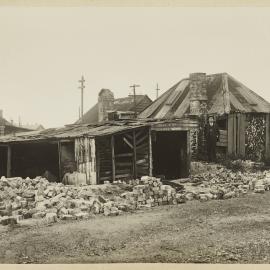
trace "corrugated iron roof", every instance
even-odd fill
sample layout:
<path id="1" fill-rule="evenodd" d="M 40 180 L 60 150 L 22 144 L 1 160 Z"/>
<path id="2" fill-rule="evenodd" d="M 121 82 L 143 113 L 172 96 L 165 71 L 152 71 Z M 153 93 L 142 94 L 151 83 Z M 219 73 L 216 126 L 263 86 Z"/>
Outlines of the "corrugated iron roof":
<path id="1" fill-rule="evenodd" d="M 21 132 L 14 135 L 8 135 L 0 137 L 0 143 L 17 142 L 30 141 L 49 140 L 70 139 L 78 137 L 90 137 L 103 136 L 121 132 L 124 131 L 131 130 L 136 128 L 148 126 L 147 122 L 141 121 L 118 121 L 116 122 L 109 122 L 101 124 L 95 124 L 68 125 L 64 127 L 56 128 L 52 128 L 43 130 L 27 132 Z"/>
<path id="2" fill-rule="evenodd" d="M 130 95 L 130 96 L 122 98 L 118 98 L 114 100 L 114 110 L 119 111 L 135 111 L 134 106 L 134 100 L 133 95 Z M 84 121 L 84 123 L 97 123 L 98 121 L 98 103 L 97 103 L 85 113 L 83 117 Z M 152 103 L 152 100 L 146 95 L 136 95 L 136 111 L 139 113 L 143 111 L 148 105 Z M 81 123 L 81 120 L 77 120 L 76 123 L 77 124 Z"/>
<path id="3" fill-rule="evenodd" d="M 236 112 L 251 113 L 251 112 L 270 113 L 270 103 L 261 97 L 231 76 L 226 73 L 207 75 L 207 84 L 206 86 L 208 102 L 207 100 L 208 113 L 213 113 L 220 114 Z M 156 100 L 141 113 L 139 114 L 139 118 L 148 118 L 163 119 L 180 118 L 189 113 L 190 111 L 190 80 L 187 78 L 182 80 L 172 87 Z"/>

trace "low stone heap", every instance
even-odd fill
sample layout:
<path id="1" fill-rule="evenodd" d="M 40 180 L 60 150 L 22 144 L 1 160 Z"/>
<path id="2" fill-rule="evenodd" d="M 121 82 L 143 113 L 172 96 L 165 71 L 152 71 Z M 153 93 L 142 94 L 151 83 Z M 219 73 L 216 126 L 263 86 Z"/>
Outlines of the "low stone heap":
<path id="1" fill-rule="evenodd" d="M 21 220 L 31 218 L 37 219 L 44 218 L 50 223 L 54 222 L 58 219 L 68 220 L 81 219 L 86 219 L 98 214 L 109 216 L 119 215 L 123 211 L 131 211 L 144 206 L 149 207 L 162 204 L 177 203 L 175 190 L 169 186 L 163 185 L 160 180 L 153 177 L 144 177 L 140 180 L 136 180 L 137 185 L 126 184 L 122 183 L 117 185 L 111 184 L 92 186 L 87 185 L 78 187 L 74 186 L 68 186 L 61 183 L 50 183 L 47 179 L 40 177 L 33 179 L 28 178 L 24 179 L 18 177 L 14 178 L 6 178 L 2 177 L 0 180 L 0 224 L 4 225 L 16 223 Z M 130 192 L 122 192 L 127 190 L 133 190 Z"/>
<path id="2" fill-rule="evenodd" d="M 176 192 L 176 190 L 169 185 L 163 185 L 160 179 L 158 178 L 148 176 L 144 176 L 139 180 L 133 180 L 135 181 L 131 184 L 135 184 L 132 192 L 127 192 L 122 194 L 121 197 L 125 198 L 129 202 L 134 202 L 137 208 L 144 207 L 152 207 L 160 205 L 175 204 L 181 201 L 179 200 L 180 196 Z"/>
<path id="3" fill-rule="evenodd" d="M 189 180 L 182 184 L 184 187 L 182 193 L 187 200 L 197 199 L 203 201 L 214 199 L 226 199 L 239 196 L 245 194 L 249 191 L 253 191 L 258 193 L 262 193 L 270 189 L 270 175 L 268 171 L 247 172 L 243 173 L 239 172 L 234 172 L 222 166 L 216 166 L 214 170 L 206 172 L 192 176 Z"/>

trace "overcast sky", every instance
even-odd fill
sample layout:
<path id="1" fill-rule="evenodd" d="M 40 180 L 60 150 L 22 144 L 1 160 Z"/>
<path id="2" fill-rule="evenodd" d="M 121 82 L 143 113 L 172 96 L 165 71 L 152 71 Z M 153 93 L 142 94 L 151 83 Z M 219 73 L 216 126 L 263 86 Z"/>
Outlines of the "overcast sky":
<path id="1" fill-rule="evenodd" d="M 80 93 L 78 81 L 83 73 L 86 80 L 84 108 L 88 109 L 96 103 L 98 93 L 101 88 L 110 88 L 114 93 L 116 98 L 126 96 L 131 92 L 130 85 L 135 83 L 141 85 L 137 92 L 155 98 L 156 83 L 160 84 L 161 94 L 181 79 L 193 72 L 201 72 L 212 73 L 227 72 L 270 102 L 270 8 L 93 8 L 89 7 L 77 8 L 8 8 L 0 7 L 0 88 L 1 94 L 0 105 L 7 120 L 13 119 L 17 123 L 19 115 L 23 123 L 40 123 L 47 127 L 61 126 L 75 121 L 78 117 L 78 108 L 80 104 Z"/>

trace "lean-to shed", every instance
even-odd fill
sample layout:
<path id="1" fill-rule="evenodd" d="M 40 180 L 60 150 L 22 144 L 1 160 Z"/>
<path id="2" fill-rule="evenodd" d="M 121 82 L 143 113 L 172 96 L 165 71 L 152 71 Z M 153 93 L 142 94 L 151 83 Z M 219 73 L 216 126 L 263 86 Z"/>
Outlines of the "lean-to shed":
<path id="1" fill-rule="evenodd" d="M 158 126 L 161 122 L 143 121 L 137 121 L 122 121 L 108 122 L 100 124 L 90 124 L 70 125 L 60 128 L 55 128 L 39 131 L 27 132 L 9 136 L 4 136 L 0 138 L 0 174 L 10 177 L 16 176 L 27 177 L 33 177 L 41 175 L 46 171 L 53 175 L 60 181 L 67 172 L 77 171 L 86 174 L 87 184 L 98 184 L 107 181 L 112 181 L 124 179 L 133 179 L 144 175 L 161 174 L 166 176 L 167 169 L 165 164 L 162 171 L 155 169 L 161 164 L 157 161 L 159 145 L 169 147 L 175 151 L 163 155 L 163 159 L 174 159 L 174 155 L 178 157 L 178 163 L 173 163 L 178 169 L 176 177 L 187 176 L 189 173 L 189 144 L 187 143 L 188 131 L 184 130 L 171 136 L 180 138 L 180 142 L 176 148 L 172 137 L 171 141 L 167 141 L 167 137 L 158 136 L 158 145 L 156 137 L 152 142 L 151 130 Z"/>

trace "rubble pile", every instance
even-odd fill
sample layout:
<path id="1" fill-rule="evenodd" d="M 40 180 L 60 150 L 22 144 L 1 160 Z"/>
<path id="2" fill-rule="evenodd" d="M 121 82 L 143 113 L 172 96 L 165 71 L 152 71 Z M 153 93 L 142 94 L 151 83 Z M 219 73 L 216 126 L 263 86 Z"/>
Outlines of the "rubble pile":
<path id="1" fill-rule="evenodd" d="M 158 178 L 148 176 L 144 176 L 139 180 L 134 180 L 130 184 L 135 184 L 132 192 L 127 192 L 122 194 L 121 196 L 130 202 L 134 202 L 137 208 L 144 207 L 152 207 L 160 205 L 173 204 L 177 204 L 180 200 L 180 196 L 176 192 L 176 190 L 169 185 L 163 185 L 160 179 Z"/>
<path id="2" fill-rule="evenodd" d="M 266 171 L 247 172 L 243 173 L 241 171 L 235 172 L 220 165 L 215 166 L 215 170 L 211 170 L 200 174 L 193 175 L 189 180 L 181 184 L 185 187 L 181 192 L 187 200 L 197 199 L 203 201 L 214 199 L 227 199 L 245 194 L 250 190 L 259 193 L 263 193 L 270 188 L 270 173 Z"/>
<path id="3" fill-rule="evenodd" d="M 15 224 L 21 220 L 31 218 L 37 219 L 44 218 L 49 223 L 56 222 L 58 218 L 63 220 L 86 219 L 98 214 L 102 214 L 106 216 L 115 216 L 124 211 L 131 211 L 144 206 L 149 207 L 163 204 L 176 203 L 176 191 L 171 187 L 167 185 L 162 185 L 161 180 L 153 177 L 144 177 L 131 183 L 136 185 L 120 183 L 116 185 L 112 184 L 97 185 L 93 186 L 89 185 L 79 186 L 64 185 L 63 183 L 53 183 L 42 177 L 37 177 L 34 179 L 27 178 L 23 179 L 19 177 L 13 178 L 8 178 L 2 177 L 0 180 L 0 224 L 4 225 L 11 224 Z"/>

